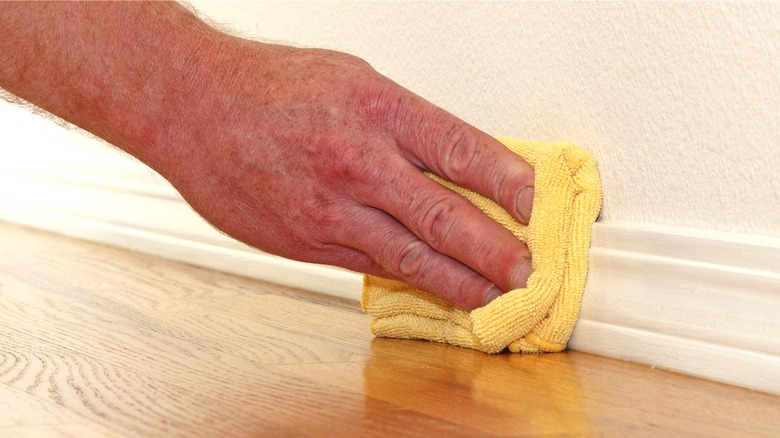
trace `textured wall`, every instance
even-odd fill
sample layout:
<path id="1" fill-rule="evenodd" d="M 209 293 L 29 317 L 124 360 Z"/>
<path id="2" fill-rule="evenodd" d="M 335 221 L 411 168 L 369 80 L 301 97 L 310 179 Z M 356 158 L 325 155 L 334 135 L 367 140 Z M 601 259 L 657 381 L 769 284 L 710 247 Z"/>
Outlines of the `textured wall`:
<path id="1" fill-rule="evenodd" d="M 552 3 L 223 3 L 195 2 L 200 12 L 244 35 L 298 45 L 344 50 L 367 59 L 377 70 L 491 134 L 575 142 L 591 150 L 599 160 L 605 185 L 604 220 L 709 229 L 780 237 L 780 4 Z"/>

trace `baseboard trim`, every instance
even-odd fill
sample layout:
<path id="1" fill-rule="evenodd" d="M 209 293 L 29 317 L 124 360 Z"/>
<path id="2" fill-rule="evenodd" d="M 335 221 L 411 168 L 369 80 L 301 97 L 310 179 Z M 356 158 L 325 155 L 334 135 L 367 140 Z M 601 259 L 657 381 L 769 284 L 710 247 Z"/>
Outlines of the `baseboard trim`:
<path id="1" fill-rule="evenodd" d="M 780 312 L 780 240 L 702 231 L 611 223 L 595 225 L 590 255 L 590 268 L 580 319 L 570 343 L 570 348 L 649 365 L 780 395 Z"/>
<path id="2" fill-rule="evenodd" d="M 45 212 L 27 207 L 3 205 L 0 209 L 0 219 L 95 242 L 155 255 L 193 265 L 235 274 L 273 283 L 351 300 L 358 300 L 362 282 L 362 275 L 353 272 L 328 266 L 297 262 L 255 250 L 236 242 L 215 243 L 213 235 L 211 242 L 202 242 L 179 237 L 174 235 L 136 228 L 125 224 L 117 224 L 54 212 Z"/>
<path id="3" fill-rule="evenodd" d="M 583 317 L 578 322 L 570 343 L 571 349 L 668 370 L 774 394 L 780 394 L 780 357 L 776 355 L 763 354 L 722 344 L 700 341 L 676 335 L 666 335 L 646 329 L 637 329 L 615 324 L 599 322 Z"/>
<path id="4" fill-rule="evenodd" d="M 569 348 L 667 369 L 780 395 L 780 249 L 780 240 L 673 228 L 645 228 L 632 224 L 605 223 L 594 226 L 590 270 L 581 315 Z M 290 261 L 254 250 L 223 236 L 201 221 L 180 198 L 161 196 L 158 188 L 145 195 L 138 185 L 121 191 L 122 181 L 100 184 L 79 182 L 69 185 L 62 179 L 53 181 L 0 171 L 0 186 L 16 188 L 0 192 L 0 219 L 23 224 L 263 280 L 353 300 L 359 299 L 362 276 L 345 270 Z"/>

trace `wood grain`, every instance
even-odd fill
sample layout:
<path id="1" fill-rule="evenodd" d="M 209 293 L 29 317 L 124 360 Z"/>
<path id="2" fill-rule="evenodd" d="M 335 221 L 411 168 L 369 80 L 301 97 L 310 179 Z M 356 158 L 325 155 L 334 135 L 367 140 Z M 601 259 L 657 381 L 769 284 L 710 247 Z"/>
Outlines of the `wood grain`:
<path id="1" fill-rule="evenodd" d="M 469 350 L 426 342 L 373 339 L 368 330 L 369 319 L 359 311 L 357 305 L 205 269 L 0 223 L 0 436 L 438 436 L 514 436 L 555 435 L 594 436 L 775 436 L 780 428 L 780 398 L 756 392 L 576 352 L 548 355 L 487 355 Z"/>

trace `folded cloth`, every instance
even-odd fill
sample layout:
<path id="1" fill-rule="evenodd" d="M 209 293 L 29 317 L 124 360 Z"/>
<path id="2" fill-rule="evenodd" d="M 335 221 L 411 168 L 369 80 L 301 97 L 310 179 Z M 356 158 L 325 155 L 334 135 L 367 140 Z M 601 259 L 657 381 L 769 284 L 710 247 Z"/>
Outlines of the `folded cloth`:
<path id="1" fill-rule="evenodd" d="M 532 214 L 528 226 L 522 225 L 501 207 L 489 199 L 430 174 L 428 176 L 463 196 L 528 245 L 532 258 L 533 271 L 525 288 L 510 291 L 483 307 L 468 312 L 433 295 L 402 282 L 365 275 L 361 304 L 364 311 L 375 318 L 370 327 L 375 336 L 411 339 L 424 339 L 476 349 L 489 353 L 496 353 L 508 348 L 512 352 L 556 352 L 565 349 L 578 317 L 586 277 L 592 224 L 596 219 L 601 208 L 602 189 L 595 161 L 589 153 L 578 147 L 567 143 L 550 144 L 498 138 L 510 149 L 526 160 L 535 170 L 535 191 Z"/>

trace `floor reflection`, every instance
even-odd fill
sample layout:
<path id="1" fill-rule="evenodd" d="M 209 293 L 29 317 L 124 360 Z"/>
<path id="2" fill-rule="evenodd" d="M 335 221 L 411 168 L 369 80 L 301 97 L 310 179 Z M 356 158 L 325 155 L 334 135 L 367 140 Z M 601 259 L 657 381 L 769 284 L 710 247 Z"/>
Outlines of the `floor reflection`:
<path id="1" fill-rule="evenodd" d="M 367 397 L 367 414 L 371 415 L 372 403 L 386 410 L 388 402 L 402 409 L 409 409 L 465 426 L 471 426 L 498 433 L 587 433 L 588 423 L 583 407 L 583 396 L 579 380 L 567 353 L 536 355 L 502 354 L 490 356 L 477 351 L 423 341 L 409 341 L 385 339 L 375 339 L 371 346 L 371 356 L 364 369 L 364 390 Z"/>

